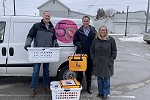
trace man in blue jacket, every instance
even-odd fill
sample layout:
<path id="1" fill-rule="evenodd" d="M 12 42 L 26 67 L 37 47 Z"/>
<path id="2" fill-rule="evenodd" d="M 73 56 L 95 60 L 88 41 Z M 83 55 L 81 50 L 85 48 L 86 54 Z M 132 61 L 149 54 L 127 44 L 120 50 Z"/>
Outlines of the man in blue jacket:
<path id="1" fill-rule="evenodd" d="M 34 47 L 51 47 L 55 45 L 56 46 L 58 45 L 57 40 L 55 34 L 55 30 L 50 20 L 50 13 L 49 11 L 45 11 L 43 14 L 43 18 L 40 23 L 35 23 L 30 30 L 27 36 L 26 42 L 24 47 L 26 51 L 27 49 L 27 47 L 31 47 L 31 44 L 34 39 Z M 30 97 L 35 97 L 36 91 L 34 90 L 36 90 L 38 86 L 38 82 L 39 74 L 41 63 L 35 63 L 33 66 L 32 80 L 31 85 L 31 90 Z M 46 90 L 49 91 L 50 91 L 49 86 L 50 82 L 49 77 L 49 63 L 43 63 L 43 84 Z"/>
<path id="2" fill-rule="evenodd" d="M 81 54 L 86 54 L 88 55 L 87 62 L 87 70 L 85 72 L 87 87 L 87 89 L 86 89 L 89 94 L 91 94 L 92 93 L 91 88 L 91 84 L 92 68 L 93 66 L 90 54 L 90 48 L 92 41 L 94 38 L 96 34 L 96 31 L 94 27 L 90 25 L 89 26 L 90 20 L 91 19 L 87 16 L 85 16 L 82 18 L 82 22 L 83 24 L 76 32 L 73 40 L 73 44 L 77 47 L 76 53 L 78 54 L 83 53 Z M 77 79 L 81 84 L 83 76 L 83 72 L 82 71 L 78 71 Z"/>

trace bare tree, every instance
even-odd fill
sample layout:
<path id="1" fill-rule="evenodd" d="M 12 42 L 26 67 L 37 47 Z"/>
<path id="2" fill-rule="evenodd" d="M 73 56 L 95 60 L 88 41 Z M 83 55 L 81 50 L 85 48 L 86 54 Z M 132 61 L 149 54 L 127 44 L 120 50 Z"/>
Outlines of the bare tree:
<path id="1" fill-rule="evenodd" d="M 106 17 L 110 17 L 114 15 L 116 11 L 113 9 L 106 9 L 105 11 L 105 15 Z"/>

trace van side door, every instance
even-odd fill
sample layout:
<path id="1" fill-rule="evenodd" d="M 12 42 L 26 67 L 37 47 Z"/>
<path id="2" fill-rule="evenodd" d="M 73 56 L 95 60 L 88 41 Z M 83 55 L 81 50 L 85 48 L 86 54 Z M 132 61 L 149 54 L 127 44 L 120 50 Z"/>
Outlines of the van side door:
<path id="1" fill-rule="evenodd" d="M 30 29 L 34 23 L 32 22 L 24 22 L 21 20 L 17 19 L 13 20 L 12 18 L 12 22 L 11 24 L 12 28 L 9 41 L 9 49 L 8 62 L 7 71 L 9 75 L 18 75 L 22 76 L 27 75 L 31 75 L 32 73 L 32 69 L 33 65 L 32 63 L 28 61 L 28 57 L 27 52 L 24 48 L 25 43 L 27 35 Z"/>
<path id="2" fill-rule="evenodd" d="M 0 20 L 0 52 L 1 50 L 0 55 L 0 74 L 4 75 L 4 74 L 8 73 L 6 71 L 7 62 L 8 58 L 7 52 L 8 46 L 9 32 L 9 26 L 10 28 L 9 24 L 10 26 L 9 22 L 3 21 Z"/>

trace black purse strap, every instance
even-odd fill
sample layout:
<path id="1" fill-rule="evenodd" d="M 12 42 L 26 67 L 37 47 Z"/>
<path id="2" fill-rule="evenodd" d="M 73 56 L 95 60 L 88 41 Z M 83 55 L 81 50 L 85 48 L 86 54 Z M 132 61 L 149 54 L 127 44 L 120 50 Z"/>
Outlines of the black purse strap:
<path id="1" fill-rule="evenodd" d="M 74 55 L 75 57 L 76 51 L 73 55 L 73 57 L 72 61 L 83 61 L 82 56 L 82 50 L 81 48 L 80 59 L 74 59 Z"/>

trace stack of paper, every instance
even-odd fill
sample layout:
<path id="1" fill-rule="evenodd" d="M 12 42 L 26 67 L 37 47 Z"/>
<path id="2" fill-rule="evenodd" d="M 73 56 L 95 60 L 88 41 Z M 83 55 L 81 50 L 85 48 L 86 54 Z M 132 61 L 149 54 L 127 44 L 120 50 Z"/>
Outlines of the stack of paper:
<path id="1" fill-rule="evenodd" d="M 79 82 L 75 79 L 70 79 L 66 80 L 60 80 L 60 86 L 63 88 L 80 88 L 81 86 Z"/>

